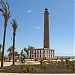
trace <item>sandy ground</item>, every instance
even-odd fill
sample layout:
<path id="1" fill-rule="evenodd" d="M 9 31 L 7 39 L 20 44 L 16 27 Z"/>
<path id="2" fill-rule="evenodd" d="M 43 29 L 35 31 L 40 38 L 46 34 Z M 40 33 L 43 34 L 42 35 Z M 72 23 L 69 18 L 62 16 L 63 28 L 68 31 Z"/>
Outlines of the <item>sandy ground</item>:
<path id="1" fill-rule="evenodd" d="M 12 65 L 12 62 L 5 62 L 4 61 L 3 66 L 8 66 Z M 19 65 L 21 63 L 16 63 L 14 64 Z M 0 63 L 0 68 L 1 66 L 1 61 Z"/>
<path id="2" fill-rule="evenodd" d="M 41 64 L 37 61 L 26 61 L 25 63 L 21 63 L 24 64 Z M 8 66 L 12 65 L 12 62 L 5 62 L 4 61 L 3 66 Z M 19 62 L 15 62 L 15 65 L 19 65 L 20 63 Z M 1 66 L 1 61 L 0 63 L 0 68 Z"/>
<path id="3" fill-rule="evenodd" d="M 8 66 L 12 65 L 12 62 L 5 62 L 4 61 L 3 66 Z M 0 68 L 1 66 L 1 61 L 0 63 Z"/>
<path id="4" fill-rule="evenodd" d="M 75 75 L 75 74 L 32 74 L 24 73 L 26 74 L 22 73 L 0 73 L 0 75 Z"/>

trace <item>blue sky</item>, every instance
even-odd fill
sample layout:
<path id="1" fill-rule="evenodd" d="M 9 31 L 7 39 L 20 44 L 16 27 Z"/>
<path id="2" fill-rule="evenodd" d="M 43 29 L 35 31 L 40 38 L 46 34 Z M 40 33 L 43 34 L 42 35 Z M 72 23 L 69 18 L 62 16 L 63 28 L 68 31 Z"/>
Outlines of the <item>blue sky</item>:
<path id="1" fill-rule="evenodd" d="M 49 30 L 50 34 L 50 48 L 55 49 L 55 57 L 56 55 L 61 56 L 59 55 L 65 56 L 69 55 L 73 56 L 74 54 L 75 47 L 74 46 L 74 33 L 75 35 L 74 30 L 75 32 L 74 27 L 75 29 L 74 24 L 75 26 L 74 21 L 74 16 L 75 18 L 74 12 L 75 14 L 74 9 L 74 4 L 75 0 L 3 0 L 8 2 L 10 6 L 11 17 L 8 22 L 6 37 L 5 51 L 5 55 L 9 54 L 7 53 L 7 49 L 12 45 L 12 37 L 13 33 L 11 24 L 10 23 L 14 17 L 17 20 L 18 24 L 18 26 L 16 34 L 16 49 L 20 54 L 21 50 L 25 47 L 28 47 L 28 45 L 32 46 L 36 48 L 42 48 L 43 46 L 43 38 L 44 34 L 43 36 L 44 24 L 44 10 L 47 6 L 49 13 L 49 24 L 50 32 Z M 4 23 L 4 19 L 1 12 L 0 13 L 0 43 L 4 42 L 3 41 L 3 37 Z"/>

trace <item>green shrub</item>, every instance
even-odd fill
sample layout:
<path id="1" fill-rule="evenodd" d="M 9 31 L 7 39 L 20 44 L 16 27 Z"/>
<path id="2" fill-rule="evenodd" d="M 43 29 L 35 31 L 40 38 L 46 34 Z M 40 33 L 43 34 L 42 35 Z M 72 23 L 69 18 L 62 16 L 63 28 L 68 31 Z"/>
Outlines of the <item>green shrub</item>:
<path id="1" fill-rule="evenodd" d="M 73 72 L 75 72 L 75 62 L 73 61 L 68 62 L 70 63 L 65 64 L 66 67 L 72 69 Z"/>
<path id="2" fill-rule="evenodd" d="M 44 58 L 40 58 L 40 60 L 39 60 L 41 65 L 43 65 Z"/>
<path id="3" fill-rule="evenodd" d="M 29 70 L 34 70 L 35 67 L 32 65 L 23 65 L 20 67 L 26 69 L 27 72 L 31 71 Z"/>
<path id="4" fill-rule="evenodd" d="M 44 61 L 42 65 L 45 69 L 47 66 L 46 62 Z"/>

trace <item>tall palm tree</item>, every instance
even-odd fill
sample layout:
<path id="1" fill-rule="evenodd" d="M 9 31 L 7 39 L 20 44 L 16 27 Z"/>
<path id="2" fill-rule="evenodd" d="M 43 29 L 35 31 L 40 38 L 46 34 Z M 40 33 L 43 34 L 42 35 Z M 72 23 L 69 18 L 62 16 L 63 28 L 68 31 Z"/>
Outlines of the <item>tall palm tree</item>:
<path id="1" fill-rule="evenodd" d="M 18 25 L 15 19 L 13 19 L 11 23 L 13 28 L 13 66 L 14 64 L 14 55 L 15 43 L 15 38 L 17 26 Z"/>
<path id="2" fill-rule="evenodd" d="M 2 53 L 1 52 L 2 44 L 0 44 L 0 62 L 1 60 L 1 55 Z"/>
<path id="3" fill-rule="evenodd" d="M 1 52 L 2 44 L 0 44 L 0 54 Z"/>
<path id="4" fill-rule="evenodd" d="M 0 5 L 1 3 L 2 8 L 0 8 L 0 12 L 1 11 L 4 18 L 4 32 L 3 41 L 2 54 L 1 67 L 2 69 L 3 65 L 3 61 L 4 55 L 5 44 L 6 32 L 7 24 L 8 20 L 10 17 L 9 4 L 8 3 L 3 1 L 4 0 L 0 0 Z"/>

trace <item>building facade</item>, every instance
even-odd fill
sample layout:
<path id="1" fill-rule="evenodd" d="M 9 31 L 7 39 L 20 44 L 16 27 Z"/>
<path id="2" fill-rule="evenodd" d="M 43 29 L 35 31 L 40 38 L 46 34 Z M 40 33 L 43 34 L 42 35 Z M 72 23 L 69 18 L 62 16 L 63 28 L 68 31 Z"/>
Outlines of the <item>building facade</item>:
<path id="1" fill-rule="evenodd" d="M 35 58 L 33 59 L 38 58 L 46 58 L 47 59 L 54 58 L 54 49 L 50 49 L 49 36 L 49 13 L 47 8 L 45 8 L 44 17 L 44 47 L 42 48 L 33 49 L 29 49 L 28 54 L 29 59 L 30 58 Z"/>
<path id="2" fill-rule="evenodd" d="M 47 48 L 43 49 L 45 48 L 39 48 L 37 49 L 33 49 L 29 50 L 29 54 L 28 55 L 30 59 L 42 58 L 51 59 L 49 58 L 54 58 L 54 50 L 46 49 Z"/>

